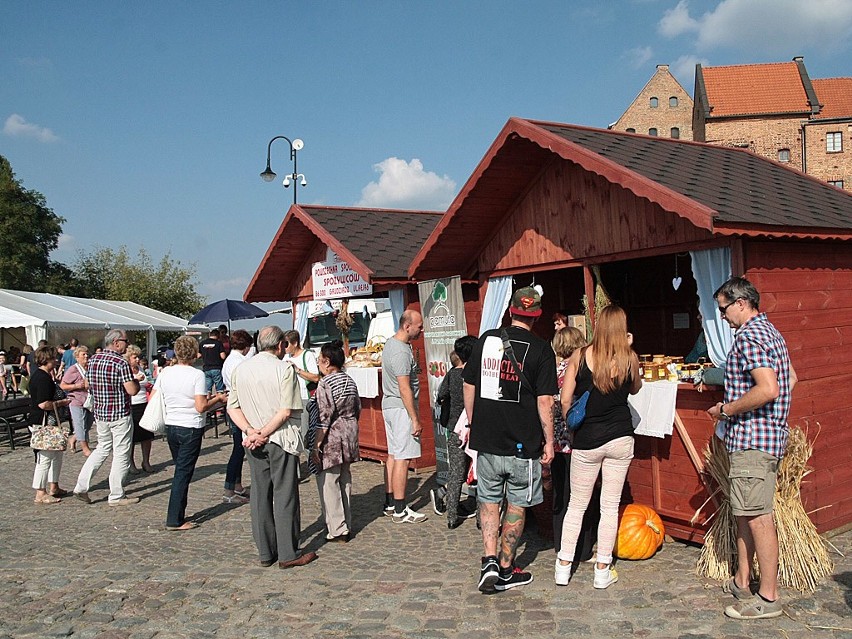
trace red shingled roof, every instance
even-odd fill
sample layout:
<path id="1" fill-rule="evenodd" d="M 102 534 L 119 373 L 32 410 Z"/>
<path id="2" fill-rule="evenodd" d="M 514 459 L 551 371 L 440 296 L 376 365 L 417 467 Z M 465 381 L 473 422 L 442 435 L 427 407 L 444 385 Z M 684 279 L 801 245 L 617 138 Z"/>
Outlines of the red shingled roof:
<path id="1" fill-rule="evenodd" d="M 820 102 L 824 106 L 817 117 L 818 119 L 852 117 L 852 78 L 844 77 L 842 78 L 812 79 L 812 83 Z"/>
<path id="2" fill-rule="evenodd" d="M 796 62 L 710 67 L 702 68 L 705 89 L 712 117 L 777 113 L 809 113 L 811 109 L 808 103 L 807 95 Z"/>

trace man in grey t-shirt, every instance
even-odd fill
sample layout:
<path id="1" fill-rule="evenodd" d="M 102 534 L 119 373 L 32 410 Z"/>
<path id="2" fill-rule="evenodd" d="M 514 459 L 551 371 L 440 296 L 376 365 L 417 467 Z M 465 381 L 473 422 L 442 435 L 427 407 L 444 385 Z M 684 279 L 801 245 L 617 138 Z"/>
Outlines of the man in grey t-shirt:
<path id="1" fill-rule="evenodd" d="M 414 358 L 410 342 L 420 336 L 423 326 L 422 315 L 416 311 L 406 310 L 401 316 L 399 329 L 385 344 L 382 356 L 382 409 L 388 445 L 388 454 L 385 470 L 386 496 L 384 514 L 392 517 L 395 523 L 418 523 L 425 520 L 426 516 L 411 510 L 405 502 L 405 490 L 410 459 L 418 458 L 421 454 L 420 439 L 422 428 L 417 411 L 419 391 L 418 367 Z"/>

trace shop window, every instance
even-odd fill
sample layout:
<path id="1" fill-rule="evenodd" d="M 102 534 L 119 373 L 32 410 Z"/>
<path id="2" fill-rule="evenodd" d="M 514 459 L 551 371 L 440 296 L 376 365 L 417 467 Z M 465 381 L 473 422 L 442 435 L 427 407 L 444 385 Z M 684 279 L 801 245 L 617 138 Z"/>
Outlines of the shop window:
<path id="1" fill-rule="evenodd" d="M 826 151 L 830 153 L 835 152 L 842 152 L 842 132 L 830 132 L 826 134 Z"/>
<path id="2" fill-rule="evenodd" d="M 829 180 L 828 183 L 829 185 L 842 189 L 844 188 L 844 181 L 842 180 Z"/>
<path id="3" fill-rule="evenodd" d="M 778 152 L 778 161 L 786 163 L 786 162 L 790 162 L 790 149 L 780 149 Z"/>
<path id="4" fill-rule="evenodd" d="M 672 107 L 677 107 L 678 105 L 678 98 L 674 96 L 673 96 L 669 98 L 669 106 Z"/>
<path id="5" fill-rule="evenodd" d="M 679 139 L 680 137 L 680 129 L 677 127 L 672 127 L 670 131 L 670 134 L 671 138 L 675 139 Z"/>
<path id="6" fill-rule="evenodd" d="M 657 128 L 650 128 L 648 132 L 649 135 L 652 136 L 656 136 L 658 135 L 658 131 Z"/>
<path id="7" fill-rule="evenodd" d="M 659 102 L 657 97 L 651 97 L 650 100 L 650 107 L 653 108 L 657 108 Z"/>
<path id="8" fill-rule="evenodd" d="M 634 128 L 631 127 L 626 129 L 626 132 L 632 133 L 636 133 L 635 128 Z"/>

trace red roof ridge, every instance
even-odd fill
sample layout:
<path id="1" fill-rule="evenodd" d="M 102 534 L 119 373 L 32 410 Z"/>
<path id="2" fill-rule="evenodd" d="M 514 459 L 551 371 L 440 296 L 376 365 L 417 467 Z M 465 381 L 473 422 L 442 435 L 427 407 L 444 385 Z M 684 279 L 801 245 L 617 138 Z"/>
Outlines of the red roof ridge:
<path id="1" fill-rule="evenodd" d="M 298 206 L 304 209 L 346 210 L 349 211 L 365 211 L 382 213 L 403 214 L 415 214 L 438 215 L 443 215 L 445 211 L 413 209 L 393 209 L 378 207 L 339 206 L 321 205 L 308 205 L 300 204 Z"/>

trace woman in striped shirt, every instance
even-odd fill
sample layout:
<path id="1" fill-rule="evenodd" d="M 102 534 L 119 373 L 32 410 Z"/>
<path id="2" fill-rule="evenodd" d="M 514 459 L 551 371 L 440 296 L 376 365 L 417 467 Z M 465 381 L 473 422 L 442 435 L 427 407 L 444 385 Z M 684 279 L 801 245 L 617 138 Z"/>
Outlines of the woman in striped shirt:
<path id="1" fill-rule="evenodd" d="M 358 421 L 361 407 L 357 387 L 353 379 L 342 371 L 345 358 L 341 342 L 336 341 L 322 346 L 318 364 L 323 376 L 318 385 L 316 396 L 319 413 L 319 423 L 311 453 L 311 462 L 321 470 L 317 475 L 317 483 L 322 510 L 327 529 L 326 540 L 338 542 L 348 542 L 352 528 L 351 499 L 352 478 L 350 468 L 351 463 L 359 460 L 358 433 Z"/>

